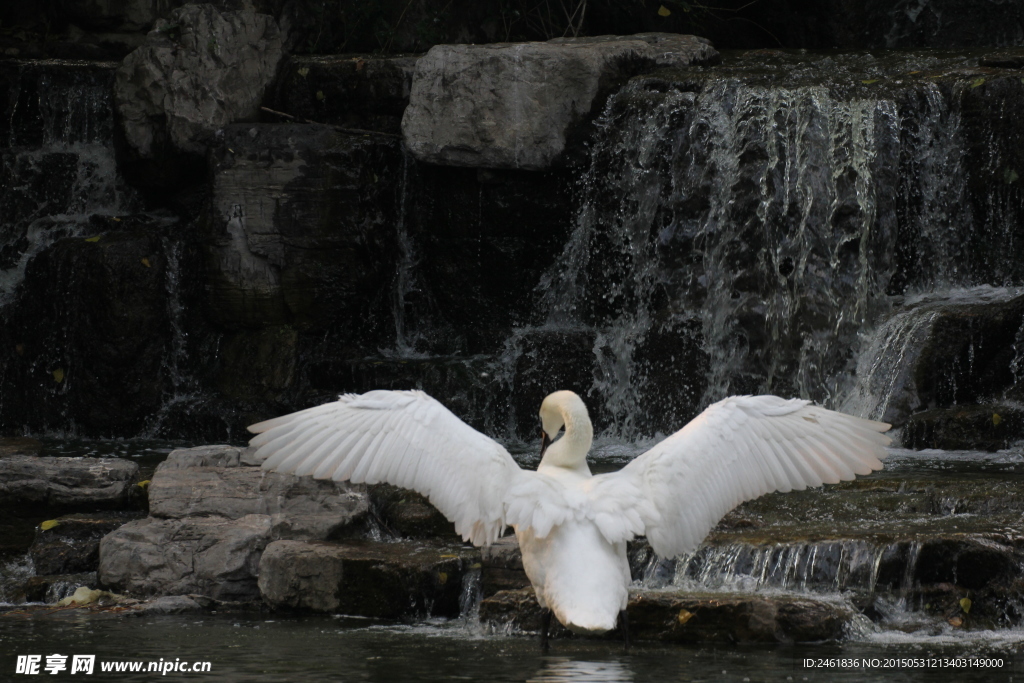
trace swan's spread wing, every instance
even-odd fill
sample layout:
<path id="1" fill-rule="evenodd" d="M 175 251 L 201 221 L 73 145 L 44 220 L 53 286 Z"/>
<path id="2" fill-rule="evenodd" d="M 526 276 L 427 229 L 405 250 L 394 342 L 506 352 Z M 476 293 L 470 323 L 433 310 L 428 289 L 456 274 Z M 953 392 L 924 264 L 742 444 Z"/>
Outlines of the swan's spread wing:
<path id="1" fill-rule="evenodd" d="M 638 509 L 649 541 L 658 555 L 669 557 L 693 550 L 726 513 L 741 503 L 769 492 L 797 490 L 850 479 L 881 468 L 890 439 L 882 434 L 890 425 L 830 411 L 801 400 L 786 400 L 772 396 L 731 397 L 712 405 L 683 428 L 637 458 L 619 472 L 602 476 L 613 489 L 629 484 L 639 488 L 647 504 Z"/>
<path id="2" fill-rule="evenodd" d="M 510 482 L 520 470 L 507 451 L 493 440 L 471 428 L 434 399 L 420 391 L 380 391 L 357 395 L 344 395 L 337 401 L 252 425 L 249 431 L 259 434 L 250 441 L 264 469 L 319 478 L 370 484 L 384 482 L 420 492 L 454 524 L 457 532 L 476 545 L 491 544 L 504 529 L 504 498 Z"/>

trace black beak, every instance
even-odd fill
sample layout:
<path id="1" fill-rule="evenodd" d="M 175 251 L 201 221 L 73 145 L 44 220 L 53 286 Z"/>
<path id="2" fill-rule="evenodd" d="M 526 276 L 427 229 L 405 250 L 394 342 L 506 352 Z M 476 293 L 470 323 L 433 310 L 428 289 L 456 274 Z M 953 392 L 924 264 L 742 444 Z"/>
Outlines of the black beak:
<path id="1" fill-rule="evenodd" d="M 542 438 L 541 457 L 543 458 L 544 454 L 549 446 L 552 442 L 550 438 L 546 433 L 546 432 L 542 430 Z"/>

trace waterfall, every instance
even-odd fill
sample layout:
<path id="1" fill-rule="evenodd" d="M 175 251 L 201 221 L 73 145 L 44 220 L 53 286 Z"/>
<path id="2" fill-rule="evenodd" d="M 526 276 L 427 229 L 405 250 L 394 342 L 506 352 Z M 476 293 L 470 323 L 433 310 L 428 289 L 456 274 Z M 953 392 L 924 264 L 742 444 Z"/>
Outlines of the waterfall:
<path id="1" fill-rule="evenodd" d="M 0 154 L 0 206 L 5 228 L 0 238 L 0 306 L 10 302 L 30 260 L 58 240 L 73 236 L 89 236 L 97 230 L 89 225 L 89 216 L 125 214 L 138 203 L 134 193 L 119 175 L 114 153 L 111 96 L 112 65 L 29 63 L 19 64 L 17 86 L 10 91 L 9 117 L 0 127 L 6 134 L 5 150 Z"/>

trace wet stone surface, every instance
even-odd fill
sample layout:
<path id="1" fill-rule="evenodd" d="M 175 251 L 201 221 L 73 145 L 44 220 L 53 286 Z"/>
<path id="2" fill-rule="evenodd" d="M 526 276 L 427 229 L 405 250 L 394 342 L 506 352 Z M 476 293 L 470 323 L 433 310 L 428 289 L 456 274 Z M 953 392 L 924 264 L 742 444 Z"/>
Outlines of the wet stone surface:
<path id="1" fill-rule="evenodd" d="M 648 591 L 632 591 L 627 609 L 631 639 L 668 641 L 681 643 L 712 642 L 750 643 L 757 642 L 810 642 L 833 641 L 841 638 L 853 613 L 846 607 L 811 598 L 787 596 L 775 597 L 751 595 L 713 595 L 703 596 L 698 594 Z M 502 591 L 481 602 L 481 620 L 494 626 L 527 631 L 540 631 L 541 611 L 530 588 L 516 591 Z M 570 633 L 555 622 L 550 632 L 553 637 L 571 637 Z M 608 633 L 605 638 L 621 638 L 621 632 Z"/>
<path id="2" fill-rule="evenodd" d="M 462 545 L 431 541 L 376 542 L 365 540 L 353 540 L 340 544 L 279 541 L 271 544 L 264 553 L 259 566 L 259 588 L 264 601 L 273 607 L 387 618 L 438 616 L 456 617 L 461 613 L 464 582 L 480 570 L 479 551 Z"/>

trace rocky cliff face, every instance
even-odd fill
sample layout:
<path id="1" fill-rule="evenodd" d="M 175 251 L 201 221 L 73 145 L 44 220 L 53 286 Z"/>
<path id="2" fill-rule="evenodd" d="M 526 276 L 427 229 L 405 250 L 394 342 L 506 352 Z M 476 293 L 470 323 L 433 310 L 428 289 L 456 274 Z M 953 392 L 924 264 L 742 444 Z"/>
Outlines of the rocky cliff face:
<path id="1" fill-rule="evenodd" d="M 438 48 L 428 57 L 288 57 L 261 14 L 209 7 L 175 10 L 185 36 L 158 31 L 122 65 L 7 61 L 0 70 L 8 93 L 0 206 L 4 206 L 1 424 L 10 431 L 72 430 L 89 435 L 163 435 L 200 439 L 240 439 L 247 423 L 352 391 L 417 387 L 440 396 L 471 423 L 508 438 L 533 435 L 537 404 L 555 386 L 584 394 L 600 430 L 632 438 L 675 429 L 708 403 L 730 393 L 763 392 L 802 396 L 863 413 L 885 401 L 899 425 L 919 411 L 990 405 L 1008 435 L 1015 433 L 1020 309 L 1012 302 L 1024 277 L 1014 246 L 1021 242 L 1021 141 L 1019 51 L 812 55 L 770 50 L 731 54 L 719 65 L 706 41 L 658 35 L 482 47 Z M 192 51 L 227 91 L 248 94 L 242 109 L 205 109 L 172 67 Z M 252 78 L 217 57 L 217 46 L 257 25 L 263 26 Z M 139 73 L 161 74 L 157 109 L 135 118 L 143 101 L 124 88 Z M 438 129 L 457 107 L 475 107 L 464 130 Z M 924 346 L 885 360 L 899 336 Z M 126 129 L 151 124 L 149 153 Z M 956 323 L 934 326 L 912 311 L 929 311 Z M 511 106 L 524 91 L 537 111 Z M 914 443 L 938 443 L 922 427 Z"/>

